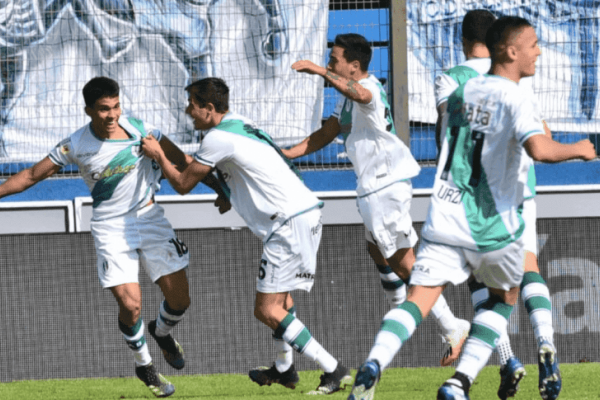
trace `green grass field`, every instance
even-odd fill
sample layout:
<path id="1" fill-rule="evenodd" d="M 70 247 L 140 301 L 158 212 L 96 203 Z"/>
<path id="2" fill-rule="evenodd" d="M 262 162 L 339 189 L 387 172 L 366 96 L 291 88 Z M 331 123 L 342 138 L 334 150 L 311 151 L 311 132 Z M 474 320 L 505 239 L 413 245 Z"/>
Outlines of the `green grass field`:
<path id="1" fill-rule="evenodd" d="M 116 379 L 87 379 L 65 380 L 23 381 L 0 384 L 0 400 L 43 400 L 126 399 L 150 399 L 154 397 L 146 387 L 136 378 L 118 378 Z M 177 389 L 172 399 L 224 400 L 235 399 L 303 399 L 319 382 L 320 371 L 302 371 L 300 375 L 301 381 L 294 391 L 278 385 L 260 387 L 241 374 L 174 376 L 169 378 Z M 435 399 L 438 386 L 455 372 L 452 368 L 396 368 L 385 371 L 375 394 L 377 400 L 386 400 L 411 399 L 409 400 Z M 600 364 L 594 363 L 561 365 L 563 388 L 559 400 L 571 400 L 600 399 Z M 471 399 L 497 399 L 496 393 L 499 382 L 499 367 L 490 366 L 484 369 L 473 386 L 471 392 Z M 516 399 L 540 399 L 537 388 L 537 365 L 527 365 L 527 375 L 521 383 Z M 350 392 L 349 387 L 344 391 L 328 396 L 329 399 L 346 399 Z"/>

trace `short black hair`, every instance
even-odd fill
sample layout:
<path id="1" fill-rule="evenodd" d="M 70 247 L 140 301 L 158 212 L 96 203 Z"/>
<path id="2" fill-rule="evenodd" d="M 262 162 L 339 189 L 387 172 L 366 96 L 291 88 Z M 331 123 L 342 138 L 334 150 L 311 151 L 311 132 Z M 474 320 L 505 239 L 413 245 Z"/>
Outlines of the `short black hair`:
<path id="1" fill-rule="evenodd" d="M 486 45 L 489 51 L 492 62 L 500 60 L 500 55 L 506 46 L 513 33 L 526 27 L 532 27 L 531 23 L 527 20 L 523 18 L 514 16 L 506 16 L 500 18 L 493 23 L 486 35 Z"/>
<path id="2" fill-rule="evenodd" d="M 119 97 L 120 89 L 118 83 L 114 80 L 107 77 L 102 76 L 93 78 L 85 84 L 82 91 L 86 107 L 93 108 L 97 100 L 104 97 Z"/>
<path id="3" fill-rule="evenodd" d="M 465 16 L 462 23 L 462 38 L 471 42 L 486 44 L 486 34 L 489 29 L 496 20 L 496 16 L 489 11 L 484 9 L 469 10 Z"/>
<path id="4" fill-rule="evenodd" d="M 343 55 L 348 62 L 358 61 L 363 72 L 367 72 L 372 56 L 372 49 L 365 37 L 361 35 L 353 33 L 349 33 L 347 34 L 340 34 L 335 37 L 334 45 L 344 49 Z"/>
<path id="5" fill-rule="evenodd" d="M 229 107 L 228 103 L 229 99 L 229 88 L 222 78 L 209 77 L 193 82 L 184 89 L 191 94 L 201 108 L 205 107 L 209 103 L 213 104 L 217 112 L 224 113 L 228 111 Z"/>

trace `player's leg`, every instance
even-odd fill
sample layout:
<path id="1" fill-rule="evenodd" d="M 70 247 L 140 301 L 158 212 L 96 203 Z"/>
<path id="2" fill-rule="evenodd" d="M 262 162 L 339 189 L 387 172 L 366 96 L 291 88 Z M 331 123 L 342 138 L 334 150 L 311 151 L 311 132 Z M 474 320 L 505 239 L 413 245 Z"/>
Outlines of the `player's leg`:
<path id="1" fill-rule="evenodd" d="M 387 261 L 383 256 L 374 242 L 371 235 L 369 231 L 366 229 L 368 252 L 375 263 L 379 273 L 382 287 L 383 290 L 390 307 L 395 307 L 397 306 L 406 300 L 406 290 L 410 269 L 406 272 L 407 279 L 405 280 L 399 277 L 389 265 Z"/>
<path id="2" fill-rule="evenodd" d="M 507 329 L 506 331 L 502 331 L 501 335 L 498 339 L 495 350 L 499 355 L 500 363 L 501 366 L 500 371 L 501 382 L 498 390 L 498 397 L 503 400 L 514 396 L 518 389 L 518 383 L 526 373 L 523 365 L 519 359 L 514 355 L 510 342 Z M 489 300 L 489 292 L 487 287 L 482 283 L 478 282 L 475 278 L 471 276 L 468 282 L 468 286 L 471 294 L 471 299 L 474 310 L 476 314 L 480 311 L 482 307 Z"/>
<path id="3" fill-rule="evenodd" d="M 528 199 L 523 206 L 523 216 L 526 222 L 524 235 L 526 253 L 525 266 L 525 273 L 521 286 L 521 298 L 528 312 L 530 320 L 538 347 L 539 389 L 542 398 L 553 400 L 557 398 L 561 391 L 562 383 L 559 367 L 557 352 L 553 342 L 552 307 L 549 290 L 545 281 L 540 273 L 537 257 L 538 252 L 536 222 L 536 205 L 533 199 Z"/>
<path id="4" fill-rule="evenodd" d="M 92 221 L 91 226 L 92 236 L 94 237 L 96 253 L 98 258 L 98 274 L 101 286 L 110 289 L 119 306 L 119 312 L 118 325 L 127 344 L 133 352 L 135 363 L 135 372 L 139 379 L 158 397 L 165 397 L 173 394 L 175 390 L 172 384 L 156 371 L 149 353 L 144 332 L 144 325 L 141 316 L 141 290 L 138 282 L 139 260 L 137 249 L 139 242 L 138 238 L 131 236 L 130 228 L 134 228 L 127 217 L 104 221 Z"/>
<path id="5" fill-rule="evenodd" d="M 404 285 L 400 286 L 400 280 L 404 283 L 408 282 L 415 259 L 413 248 L 418 239 L 410 215 L 410 205 L 412 198 L 412 187 L 410 182 L 399 182 L 386 188 L 358 199 L 357 204 L 366 227 L 370 234 L 367 239 L 371 238 L 374 245 L 369 248 L 371 256 L 378 265 L 384 259 L 394 275 L 400 279 L 396 283 L 398 288 L 394 295 L 398 300 L 403 300 Z M 432 311 L 433 316 L 440 327 L 446 345 L 441 361 L 441 365 L 449 365 L 458 358 L 462 345 L 468 334 L 470 326 L 468 321 L 456 318 L 448 306 L 444 297 L 440 296 Z"/>
<path id="6" fill-rule="evenodd" d="M 249 372 L 249 376 L 251 380 L 257 383 L 261 386 L 266 385 L 270 385 L 273 383 L 278 383 L 293 390 L 299 381 L 299 377 L 295 369 L 293 362 L 293 347 L 285 341 L 281 332 L 275 329 L 272 335 L 277 355 L 276 360 L 271 367 L 259 367 Z M 283 302 L 283 308 L 294 317 L 296 317 L 296 311 L 292 297 L 288 292 Z"/>
<path id="7" fill-rule="evenodd" d="M 185 269 L 159 278 L 157 282 L 165 297 L 159 307 L 159 314 L 156 320 L 149 322 L 148 329 L 151 335 L 156 341 L 161 349 L 166 361 L 174 368 L 181 369 L 185 366 L 185 360 L 182 346 L 176 341 L 170 333 L 173 328 L 184 318 L 184 314 L 191 302 L 189 295 L 189 285 Z"/>
<path id="8" fill-rule="evenodd" d="M 324 372 L 319 385 L 312 394 L 330 394 L 344 388 L 352 379 L 349 370 L 338 362 L 312 335 L 306 326 L 285 307 L 290 304 L 288 297 L 290 291 L 299 289 L 309 291 L 313 287 L 316 268 L 316 257 L 322 232 L 321 213 L 317 208 L 291 219 L 274 233 L 265 245 L 258 279 L 255 309 L 255 317 L 275 331 L 274 335 L 281 338 L 294 349 L 317 363 Z"/>
<path id="9" fill-rule="evenodd" d="M 519 285 L 523 275 L 524 256 L 523 241 L 517 241 L 499 250 L 482 253 L 468 250 L 464 252 L 467 261 L 473 270 L 474 277 L 487 286 L 490 294 L 473 318 L 471 330 L 465 344 L 456 372 L 453 377 L 446 381 L 438 391 L 438 399 L 444 400 L 458 398 L 468 399 L 468 393 L 471 385 L 480 371 L 487 363 L 502 333 L 507 330 L 508 321 L 518 297 Z"/>
<path id="10" fill-rule="evenodd" d="M 467 280 L 469 273 L 461 250 L 453 247 L 430 243 L 423 240 L 411 276 L 411 286 L 408 292 L 407 300 L 396 308 L 389 311 L 384 317 L 379 332 L 376 336 L 374 344 L 364 364 L 360 367 L 349 399 L 355 400 L 362 399 L 371 399 L 382 371 L 389 365 L 402 346 L 411 336 L 419 324 L 430 312 L 438 300 L 446 284 L 451 283 L 457 284 Z"/>
<path id="11" fill-rule="evenodd" d="M 166 299 L 160 303 L 158 317 L 149 323 L 148 330 L 159 346 L 167 363 L 177 369 L 182 369 L 185 365 L 184 353 L 181 345 L 175 340 L 171 334 L 172 329 L 184 319 L 184 314 L 190 304 L 189 287 L 186 271 L 189 261 L 189 254 L 187 246 L 176 236 L 169 222 L 164 217 L 163 208 L 155 204 L 150 206 L 145 210 L 140 211 L 136 223 L 141 243 L 139 253 L 140 261 L 151 280 L 159 286 Z"/>

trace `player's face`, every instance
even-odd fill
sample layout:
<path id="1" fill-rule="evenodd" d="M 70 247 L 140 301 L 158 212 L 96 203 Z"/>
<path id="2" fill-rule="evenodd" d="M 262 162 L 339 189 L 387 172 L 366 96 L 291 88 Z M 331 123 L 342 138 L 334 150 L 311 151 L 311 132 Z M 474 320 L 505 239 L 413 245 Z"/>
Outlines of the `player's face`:
<path id="1" fill-rule="evenodd" d="M 521 76 L 522 77 L 534 76 L 536 69 L 536 63 L 538 56 L 542 53 L 538 45 L 538 39 L 533 27 L 525 27 L 515 39 L 515 44 L 518 64 Z"/>
<path id="2" fill-rule="evenodd" d="M 109 138 L 118 131 L 118 121 L 122 113 L 120 105 L 120 100 L 118 96 L 114 97 L 102 97 L 96 101 L 93 108 L 86 107 L 86 112 L 92 119 L 91 123 L 95 134 L 103 138 Z"/>
<path id="3" fill-rule="evenodd" d="M 342 77 L 347 79 L 351 79 L 353 74 L 353 70 L 354 66 L 345 59 L 344 54 L 344 49 L 337 46 L 333 46 L 330 55 L 330 59 L 328 64 L 327 69 L 336 74 Z"/>
<path id="4" fill-rule="evenodd" d="M 199 130 L 207 130 L 213 127 L 213 122 L 212 113 L 208 107 L 200 107 L 194 97 L 190 94 L 188 98 L 188 105 L 186 109 L 186 113 L 194 120 L 194 129 Z"/>

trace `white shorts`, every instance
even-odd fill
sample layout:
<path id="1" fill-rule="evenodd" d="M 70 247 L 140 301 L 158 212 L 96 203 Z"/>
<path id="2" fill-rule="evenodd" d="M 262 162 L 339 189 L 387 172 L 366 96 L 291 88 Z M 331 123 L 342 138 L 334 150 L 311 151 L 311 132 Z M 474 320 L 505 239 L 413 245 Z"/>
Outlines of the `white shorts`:
<path id="1" fill-rule="evenodd" d="M 525 250 L 532 253 L 537 257 L 538 253 L 538 245 L 536 223 L 537 216 L 536 213 L 536 204 L 533 198 L 525 200 L 523 204 L 523 209 L 522 216 L 524 220 L 525 224 L 525 228 L 522 236 L 524 243 Z"/>
<path id="2" fill-rule="evenodd" d="M 161 277 L 175 272 L 187 267 L 189 263 L 189 257 L 188 248 L 176 236 L 161 207 L 155 203 L 138 211 L 130 212 L 124 216 L 103 221 L 91 221 L 91 231 L 94 238 L 97 260 L 98 275 L 102 288 L 108 288 L 127 283 L 138 282 L 139 266 L 143 265 L 150 279 L 155 282 Z"/>
<path id="3" fill-rule="evenodd" d="M 315 280 L 317 254 L 322 234 L 322 219 L 320 210 L 316 208 L 291 219 L 274 232 L 272 236 L 264 246 L 261 263 L 257 280 L 257 291 L 261 293 L 284 293 L 299 289 L 307 291 L 311 290 Z"/>
<path id="4" fill-rule="evenodd" d="M 388 259 L 401 249 L 412 248 L 417 243 L 418 237 L 413 227 L 410 211 L 412 196 L 412 185 L 410 181 L 400 181 L 378 191 L 357 199 L 357 205 L 365 226 L 365 236 L 367 241 L 377 245 L 384 258 Z"/>
<path id="5" fill-rule="evenodd" d="M 524 272 L 525 250 L 521 239 L 501 249 L 484 253 L 453 246 L 429 242 L 423 238 L 410 276 L 410 285 L 429 286 L 440 286 L 450 283 L 457 285 L 466 281 L 472 273 L 478 281 L 491 288 L 507 290 L 520 285 Z"/>

